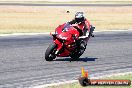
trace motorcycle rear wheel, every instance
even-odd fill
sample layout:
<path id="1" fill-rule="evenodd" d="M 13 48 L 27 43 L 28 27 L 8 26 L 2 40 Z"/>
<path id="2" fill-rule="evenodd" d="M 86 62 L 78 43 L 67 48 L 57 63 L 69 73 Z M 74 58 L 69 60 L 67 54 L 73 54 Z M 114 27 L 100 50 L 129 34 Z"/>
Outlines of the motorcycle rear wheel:
<path id="1" fill-rule="evenodd" d="M 47 61 L 51 61 L 57 57 L 55 56 L 54 52 L 56 45 L 54 44 L 50 44 L 48 48 L 46 49 L 45 56 L 45 60 Z"/>
<path id="2" fill-rule="evenodd" d="M 72 54 L 69 56 L 73 59 L 71 60 L 78 60 L 79 58 L 84 52 L 86 48 L 86 46 L 84 42 L 81 42 L 80 47 Z"/>
<path id="3" fill-rule="evenodd" d="M 81 55 L 82 54 L 75 53 L 71 55 L 70 56 L 72 60 L 78 60 Z"/>

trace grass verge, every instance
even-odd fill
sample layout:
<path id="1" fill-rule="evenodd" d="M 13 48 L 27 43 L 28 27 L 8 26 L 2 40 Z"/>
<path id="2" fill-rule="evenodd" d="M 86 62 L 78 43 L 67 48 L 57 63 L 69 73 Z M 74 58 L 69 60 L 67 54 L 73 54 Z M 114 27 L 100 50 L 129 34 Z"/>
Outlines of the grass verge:
<path id="1" fill-rule="evenodd" d="M 70 83 L 72 84 L 67 84 L 55 86 L 47 87 L 50 88 L 84 88 L 84 87 L 83 87 L 78 83 Z M 132 81 L 132 74 L 128 74 L 124 75 L 114 76 L 110 77 L 104 78 L 102 79 L 128 79 Z M 86 88 L 132 88 L 132 85 L 128 86 L 89 86 L 85 87 Z"/>
<path id="2" fill-rule="evenodd" d="M 33 6 L 0 6 L 0 34 L 17 33 L 38 33 L 49 32 L 54 31 L 54 30 L 58 25 L 63 23 L 69 21 L 74 18 L 74 14 L 78 11 L 82 11 L 85 13 L 86 19 L 87 17 L 90 21 L 92 25 L 93 23 L 96 27 L 96 29 L 97 31 L 108 30 L 128 29 L 131 29 L 132 27 L 132 11 L 131 7 L 54 7 L 56 6 L 52 7 L 44 6 L 45 7 Z M 70 11 L 70 13 L 65 13 L 68 11 Z"/>

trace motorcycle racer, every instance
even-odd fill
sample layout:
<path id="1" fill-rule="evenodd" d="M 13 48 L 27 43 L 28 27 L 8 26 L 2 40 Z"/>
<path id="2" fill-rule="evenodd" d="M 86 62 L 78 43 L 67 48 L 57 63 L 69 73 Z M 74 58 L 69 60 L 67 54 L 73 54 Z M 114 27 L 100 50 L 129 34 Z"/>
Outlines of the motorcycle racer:
<path id="1" fill-rule="evenodd" d="M 90 26 L 90 22 L 84 17 L 84 13 L 82 12 L 78 12 L 75 14 L 75 18 L 71 21 L 67 22 L 67 25 L 66 23 L 65 27 L 70 24 L 71 25 L 77 24 L 78 26 L 79 27 L 74 27 L 79 31 L 80 35 L 81 36 L 86 36 L 86 33 L 89 32 L 91 33 L 89 34 L 93 37 L 95 35 L 92 34 L 95 28 L 91 25 Z M 88 32 L 88 30 L 89 30 L 89 31 Z M 91 31 L 90 32 L 90 30 L 91 30 Z"/>
<path id="2" fill-rule="evenodd" d="M 93 27 L 90 23 L 84 16 L 83 12 L 78 12 L 75 14 L 75 18 L 73 20 L 58 26 L 55 30 L 55 34 L 51 34 L 51 35 L 53 38 L 53 44 L 49 44 L 51 45 L 46 49 L 45 56 L 46 61 L 51 61 L 57 57 L 66 57 L 70 56 L 71 58 L 71 60 L 78 60 L 80 56 L 84 53 L 85 49 L 86 49 L 87 43 L 92 35 L 93 32 L 95 27 Z"/>

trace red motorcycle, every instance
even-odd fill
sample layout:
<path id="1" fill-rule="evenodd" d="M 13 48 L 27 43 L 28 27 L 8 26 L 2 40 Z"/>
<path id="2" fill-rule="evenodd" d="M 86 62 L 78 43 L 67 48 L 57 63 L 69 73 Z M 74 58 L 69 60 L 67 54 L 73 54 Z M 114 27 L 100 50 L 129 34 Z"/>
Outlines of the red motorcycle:
<path id="1" fill-rule="evenodd" d="M 90 25 L 86 25 L 89 26 L 89 30 L 87 32 L 86 36 L 84 36 L 78 37 L 80 36 L 80 32 L 83 32 L 79 30 L 81 29 L 80 28 L 84 26 L 74 25 L 72 25 L 65 23 L 61 25 L 60 25 L 55 29 L 55 33 L 50 35 L 53 37 L 53 41 L 54 43 L 50 45 L 49 46 L 46 51 L 45 53 L 45 57 L 46 61 L 51 61 L 57 57 L 68 57 L 70 56 L 73 60 L 77 60 L 84 52 L 86 48 L 88 40 L 89 40 L 90 36 L 95 37 L 92 34 L 92 33 L 94 29 L 95 28 Z M 66 25 L 68 26 L 65 26 Z"/>

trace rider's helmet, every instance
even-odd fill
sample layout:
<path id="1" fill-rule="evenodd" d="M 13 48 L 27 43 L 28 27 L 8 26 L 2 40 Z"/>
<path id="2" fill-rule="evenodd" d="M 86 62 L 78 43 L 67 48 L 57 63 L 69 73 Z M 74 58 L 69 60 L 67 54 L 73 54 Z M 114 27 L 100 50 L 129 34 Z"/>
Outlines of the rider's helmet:
<path id="1" fill-rule="evenodd" d="M 77 12 L 75 15 L 75 21 L 78 23 L 82 23 L 85 19 L 83 12 Z"/>

